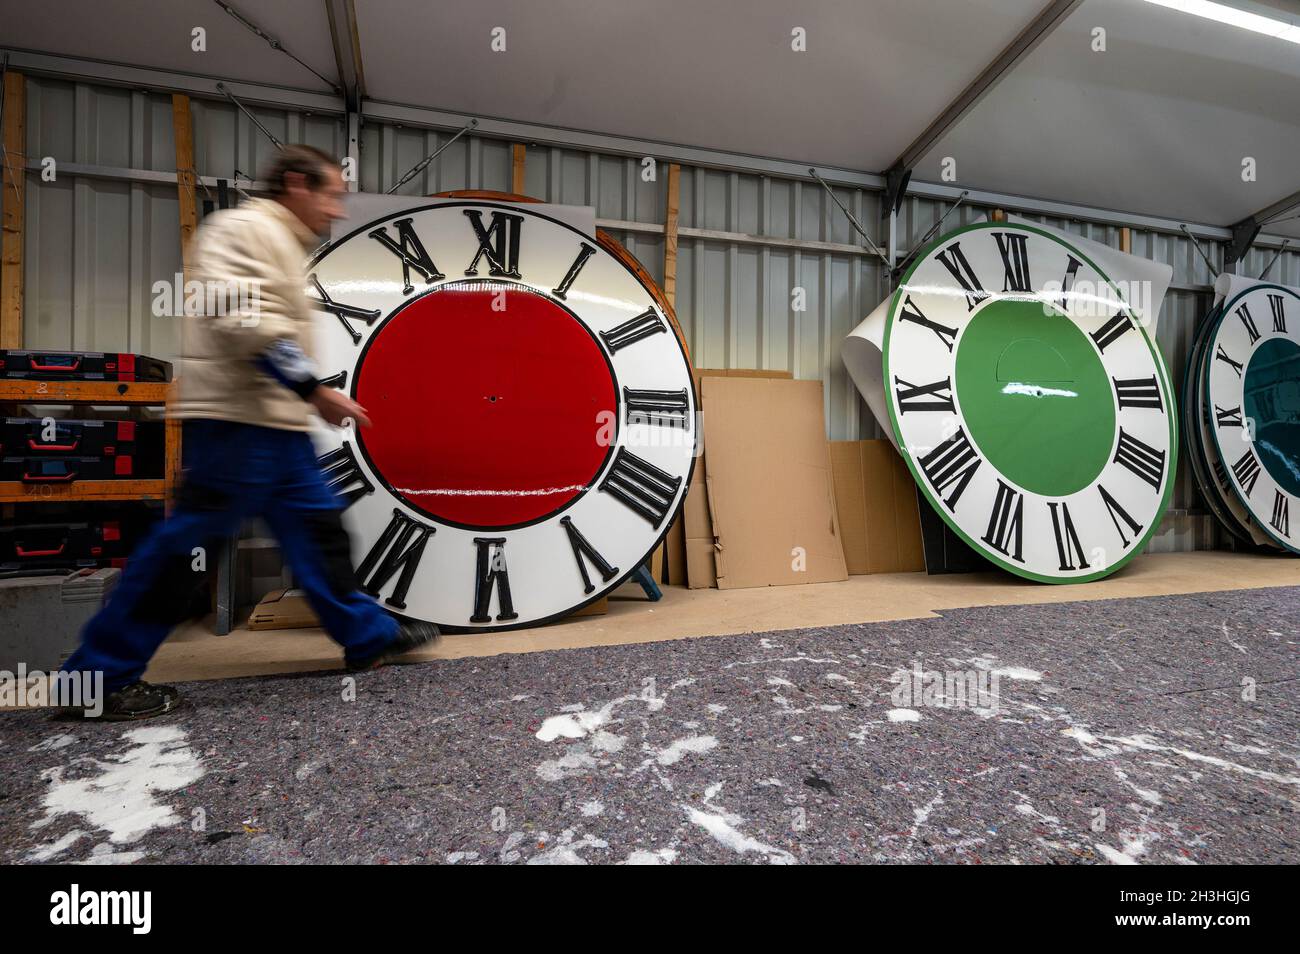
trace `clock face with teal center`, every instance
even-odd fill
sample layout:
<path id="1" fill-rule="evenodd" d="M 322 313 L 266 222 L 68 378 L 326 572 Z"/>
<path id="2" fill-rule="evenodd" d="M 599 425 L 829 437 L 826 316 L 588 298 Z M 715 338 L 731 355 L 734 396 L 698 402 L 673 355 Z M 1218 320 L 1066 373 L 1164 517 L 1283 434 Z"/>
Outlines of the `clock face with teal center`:
<path id="1" fill-rule="evenodd" d="M 1284 286 L 1260 285 L 1245 290 L 1224 304 L 1203 355 L 1208 423 L 1230 487 L 1262 531 L 1276 544 L 1293 552 L 1300 552 L 1300 537 L 1290 523 L 1300 504 L 1300 295 Z"/>
<path id="2" fill-rule="evenodd" d="M 1108 575 L 1139 552 L 1159 524 L 1170 495 L 1177 450 L 1176 408 L 1161 355 L 1118 289 L 1084 253 L 1061 237 L 1029 226 L 985 223 L 956 230 L 930 246 L 909 270 L 893 299 L 884 337 L 884 370 L 891 420 L 906 462 L 931 505 L 968 544 L 992 561 L 1018 575 L 1050 582 L 1086 581 Z"/>

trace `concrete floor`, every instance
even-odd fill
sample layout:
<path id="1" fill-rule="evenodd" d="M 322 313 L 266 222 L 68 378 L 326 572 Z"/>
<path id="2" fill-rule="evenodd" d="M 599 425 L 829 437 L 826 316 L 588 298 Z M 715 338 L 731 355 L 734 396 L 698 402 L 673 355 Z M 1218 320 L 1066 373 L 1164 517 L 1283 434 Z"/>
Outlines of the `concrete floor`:
<path id="1" fill-rule="evenodd" d="M 565 650 L 443 659 L 348 678 L 329 672 L 188 683 L 185 708 L 161 721 L 134 726 L 63 723 L 33 710 L 0 714 L 0 861 L 568 863 L 814 862 L 1293 863 L 1300 861 L 1300 688 L 1297 625 L 1300 586 L 1237 591 L 943 611 L 936 617 Z M 996 696 L 946 706 L 899 698 L 894 674 L 913 668 L 997 674 Z"/>

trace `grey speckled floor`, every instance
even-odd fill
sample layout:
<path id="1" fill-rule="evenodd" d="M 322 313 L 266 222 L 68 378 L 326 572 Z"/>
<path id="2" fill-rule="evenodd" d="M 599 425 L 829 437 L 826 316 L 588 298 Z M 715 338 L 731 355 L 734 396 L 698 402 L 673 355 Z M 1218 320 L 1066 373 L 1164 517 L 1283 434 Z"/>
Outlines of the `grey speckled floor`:
<path id="1" fill-rule="evenodd" d="M 936 619 L 451 661 L 385 669 L 358 677 L 353 702 L 341 673 L 185 685 L 188 705 L 167 719 L 132 726 L 59 723 L 36 711 L 0 714 L 0 861 L 68 862 L 795 862 L 1299 862 L 1300 852 L 1300 668 L 1297 629 L 1300 587 L 1144 599 L 956 611 Z M 923 671 L 997 674 L 997 696 L 948 707 L 897 697 L 891 674 L 918 664 Z"/>

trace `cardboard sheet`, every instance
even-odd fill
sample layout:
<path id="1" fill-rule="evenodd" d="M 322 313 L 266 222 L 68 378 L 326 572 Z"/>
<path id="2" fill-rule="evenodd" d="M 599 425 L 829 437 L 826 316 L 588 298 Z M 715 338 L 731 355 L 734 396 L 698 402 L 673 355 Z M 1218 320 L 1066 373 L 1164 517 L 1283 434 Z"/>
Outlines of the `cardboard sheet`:
<path id="1" fill-rule="evenodd" d="M 836 505 L 847 569 L 849 575 L 919 571 L 925 569 L 915 483 L 905 464 L 887 440 L 830 441 Z"/>
<path id="2" fill-rule="evenodd" d="M 703 424 L 701 427 L 699 454 L 679 521 L 682 525 L 682 556 L 684 563 L 680 578 L 671 579 L 670 583 L 684 583 L 693 589 L 717 586 L 715 563 L 715 541 L 706 490 L 707 458 L 705 454 Z M 696 395 L 702 420 L 704 414 L 702 378 L 709 377 L 762 378 L 792 380 L 792 372 L 779 370 L 725 369 L 694 369 Z"/>
<path id="3" fill-rule="evenodd" d="M 829 450 L 825 432 L 822 382 L 728 377 L 704 377 L 702 382 L 707 461 L 706 487 L 716 543 L 715 564 L 719 589 L 841 581 L 848 578 L 836 512 Z"/>

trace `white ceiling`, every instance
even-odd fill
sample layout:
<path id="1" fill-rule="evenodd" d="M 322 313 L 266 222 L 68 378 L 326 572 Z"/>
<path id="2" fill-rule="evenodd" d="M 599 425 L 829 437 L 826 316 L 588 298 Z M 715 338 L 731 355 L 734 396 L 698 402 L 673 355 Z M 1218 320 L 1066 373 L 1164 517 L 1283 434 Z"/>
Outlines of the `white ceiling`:
<path id="1" fill-rule="evenodd" d="M 371 99 L 864 171 L 887 167 L 1045 5 L 1047 0 L 677 0 L 595 3 L 583 0 L 356 0 L 367 93 Z M 915 178 L 939 182 L 942 157 L 956 158 L 958 184 L 1224 226 L 1300 189 L 1300 47 L 1135 0 L 1087 0 L 919 163 Z M 238 24 L 211 0 L 57 0 L 0 0 L 0 45 L 244 81 L 326 91 L 320 80 Z M 324 0 L 231 0 L 232 4 L 328 78 L 336 75 Z M 191 52 L 190 30 L 206 27 L 208 52 Z M 1108 50 L 1097 54 L 1090 49 L 1093 27 L 1106 28 Z M 1268 232 L 1300 235 L 1300 219 L 1269 225 Z M 1241 159 L 1256 158 L 1258 181 L 1241 181 Z M 790 50 L 791 29 L 806 29 L 807 53 Z M 492 28 L 506 28 L 506 53 L 491 51 Z M 1296 0 L 1268 0 L 1274 5 L 1300 13 Z"/>

